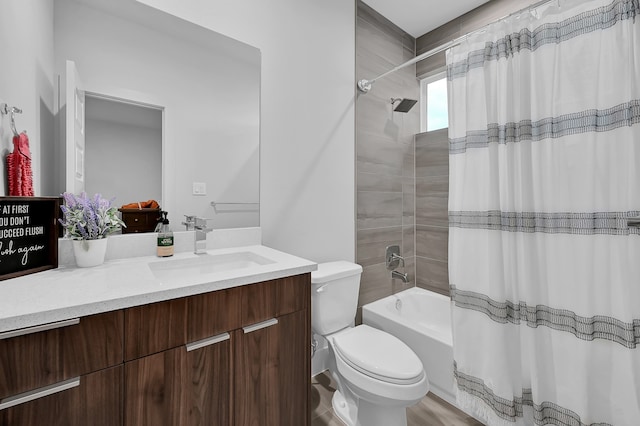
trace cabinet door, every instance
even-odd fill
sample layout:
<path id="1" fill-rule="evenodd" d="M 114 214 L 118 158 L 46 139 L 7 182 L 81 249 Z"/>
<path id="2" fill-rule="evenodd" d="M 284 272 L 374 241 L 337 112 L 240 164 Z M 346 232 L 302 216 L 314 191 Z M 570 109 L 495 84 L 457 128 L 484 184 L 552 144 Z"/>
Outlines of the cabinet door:
<path id="1" fill-rule="evenodd" d="M 310 424 L 310 414 L 308 405 L 310 374 L 310 353 L 309 310 L 303 310 L 279 317 L 276 321 L 267 322 L 235 331 L 235 354 L 236 358 L 234 396 L 234 414 L 236 426 L 274 426 L 291 425 L 302 426 Z"/>
<path id="2" fill-rule="evenodd" d="M 0 400 L 0 426 L 84 426 L 88 425 L 97 426 L 121 426 L 123 417 L 122 404 L 122 366 L 120 365 L 46 387 L 12 397 Z M 4 407 L 20 400 L 25 402 L 5 408 Z"/>
<path id="3" fill-rule="evenodd" d="M 132 426 L 182 426 L 209 425 L 224 426 L 230 424 L 230 386 L 231 350 L 230 335 L 226 334 L 185 346 L 162 352 L 125 363 L 125 425 Z"/>
<path id="4" fill-rule="evenodd" d="M 0 334 L 0 399 L 8 397 L 62 381 L 122 363 L 123 355 L 123 311 L 114 311 L 106 313 L 29 328 Z"/>

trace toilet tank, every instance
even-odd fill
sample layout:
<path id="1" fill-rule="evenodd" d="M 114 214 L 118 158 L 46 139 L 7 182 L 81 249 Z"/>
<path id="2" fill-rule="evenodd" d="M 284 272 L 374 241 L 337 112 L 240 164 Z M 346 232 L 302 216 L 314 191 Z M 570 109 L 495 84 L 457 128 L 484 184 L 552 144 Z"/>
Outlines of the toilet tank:
<path id="1" fill-rule="evenodd" d="M 319 264 L 317 271 L 311 272 L 312 316 L 312 329 L 314 333 L 325 336 L 352 325 L 355 318 L 359 293 L 360 280 L 362 269 L 360 265 L 345 261 L 332 262 Z"/>

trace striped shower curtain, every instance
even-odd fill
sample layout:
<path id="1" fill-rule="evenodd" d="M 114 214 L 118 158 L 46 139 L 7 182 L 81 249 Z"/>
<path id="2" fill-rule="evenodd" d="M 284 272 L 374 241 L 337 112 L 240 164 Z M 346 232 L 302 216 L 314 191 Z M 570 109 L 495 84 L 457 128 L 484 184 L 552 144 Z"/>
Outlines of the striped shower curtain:
<path id="1" fill-rule="evenodd" d="M 640 425 L 640 229 L 628 225 L 626 218 L 640 216 L 640 5 L 638 0 L 558 0 L 495 23 L 447 52 L 450 130 L 449 266 L 453 311 L 454 345 L 454 369 L 458 402 L 485 419 L 489 425 Z"/>

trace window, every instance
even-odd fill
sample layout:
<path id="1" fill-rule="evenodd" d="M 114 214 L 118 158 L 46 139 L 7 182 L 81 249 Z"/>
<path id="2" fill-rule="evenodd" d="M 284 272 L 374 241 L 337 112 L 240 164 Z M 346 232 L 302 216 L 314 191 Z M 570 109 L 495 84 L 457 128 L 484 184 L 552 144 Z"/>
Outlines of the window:
<path id="1" fill-rule="evenodd" d="M 431 77 L 421 80 L 421 105 L 424 106 L 421 112 L 421 132 L 437 130 L 448 127 L 448 106 L 446 73 L 443 72 Z"/>

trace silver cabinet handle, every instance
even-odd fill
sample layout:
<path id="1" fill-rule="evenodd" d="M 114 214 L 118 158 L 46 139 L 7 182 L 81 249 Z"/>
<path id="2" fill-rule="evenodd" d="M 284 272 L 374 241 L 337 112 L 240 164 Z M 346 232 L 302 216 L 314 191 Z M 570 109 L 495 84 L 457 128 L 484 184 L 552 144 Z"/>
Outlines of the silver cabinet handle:
<path id="1" fill-rule="evenodd" d="M 0 340 L 5 339 L 11 338 L 43 331 L 55 329 L 78 324 L 80 323 L 80 318 L 76 318 L 52 323 L 35 326 L 16 330 L 0 333 Z"/>
<path id="2" fill-rule="evenodd" d="M 243 327 L 243 330 L 245 334 L 249 333 L 265 328 L 278 324 L 278 320 L 275 318 L 273 318 L 268 320 L 257 323 L 249 326 Z"/>
<path id="3" fill-rule="evenodd" d="M 230 339 L 230 334 L 226 332 L 225 333 L 190 343 L 186 345 L 186 350 L 188 352 L 208 346 L 225 341 Z"/>
<path id="4" fill-rule="evenodd" d="M 11 407 L 25 403 L 51 395 L 60 392 L 76 387 L 80 385 L 80 377 L 76 377 L 62 382 L 30 391 L 10 397 L 0 400 L 0 411 Z"/>

